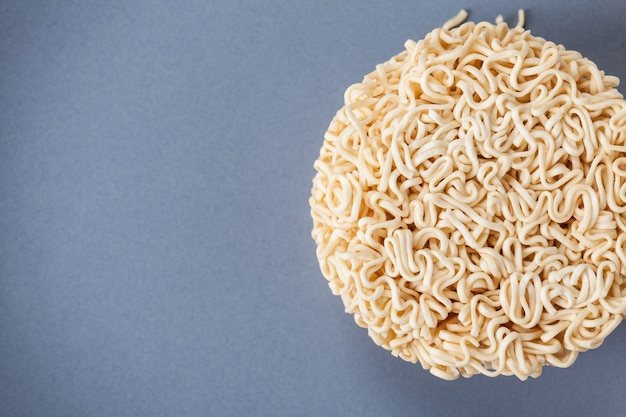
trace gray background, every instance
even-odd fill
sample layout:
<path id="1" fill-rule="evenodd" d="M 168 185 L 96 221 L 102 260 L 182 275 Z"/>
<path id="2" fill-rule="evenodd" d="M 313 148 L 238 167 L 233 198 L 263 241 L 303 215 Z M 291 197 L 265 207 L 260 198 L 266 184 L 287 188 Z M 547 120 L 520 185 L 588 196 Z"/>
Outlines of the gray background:
<path id="1" fill-rule="evenodd" d="M 537 34 L 583 52 L 603 69 L 626 80 L 626 2 L 620 1 L 418 1 L 231 2 L 190 0 L 165 2 L 7 1 L 0 2 L 0 402 L 0 416 L 280 416 L 500 416 L 505 415 L 626 416 L 626 325 L 621 325 L 599 349 L 582 354 L 570 370 L 546 369 L 539 379 L 521 382 L 514 378 L 475 377 L 447 383 L 375 346 L 331 294 L 316 264 L 308 202 L 314 163 L 330 119 L 342 104 L 344 88 L 402 49 L 406 38 L 418 39 L 465 7 L 473 20 L 494 20 L 498 13 L 515 25 L 517 7 L 527 9 L 527 27 Z"/>

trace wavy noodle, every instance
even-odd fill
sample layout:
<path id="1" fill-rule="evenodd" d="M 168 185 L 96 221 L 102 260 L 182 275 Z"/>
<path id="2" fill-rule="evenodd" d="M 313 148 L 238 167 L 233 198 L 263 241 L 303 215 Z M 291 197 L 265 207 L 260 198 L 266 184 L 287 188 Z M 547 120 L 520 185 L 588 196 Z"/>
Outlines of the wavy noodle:
<path id="1" fill-rule="evenodd" d="M 599 71 L 595 64 L 574 51 L 533 36 L 522 28 L 525 16 L 520 12 L 518 25 L 511 29 L 502 21 L 461 24 L 467 14 L 463 12 L 418 42 L 407 40 L 404 51 L 346 90 L 345 103 L 329 126 L 318 161 L 310 200 L 318 258 L 324 276 L 359 325 L 368 328 L 372 340 L 409 362 L 418 362 L 439 378 L 450 379 L 475 375 L 514 375 L 521 379 L 539 376 L 544 365 L 571 366 L 579 352 L 598 347 L 626 314 L 626 139 L 626 102 L 615 88 L 620 81 Z"/>

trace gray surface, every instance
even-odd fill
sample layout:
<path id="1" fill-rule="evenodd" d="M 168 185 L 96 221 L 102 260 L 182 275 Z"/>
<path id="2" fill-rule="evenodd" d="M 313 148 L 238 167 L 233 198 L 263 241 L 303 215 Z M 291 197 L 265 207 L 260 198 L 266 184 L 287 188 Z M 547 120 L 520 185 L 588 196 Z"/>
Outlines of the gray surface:
<path id="1" fill-rule="evenodd" d="M 492 20 L 500 13 L 514 24 L 518 6 L 527 9 L 527 27 L 537 34 L 582 51 L 608 73 L 626 79 L 626 2 L 522 1 L 515 5 L 494 1 L 426 1 L 279 2 L 179 1 L 134 2 L 2 1 L 0 10 L 0 416 L 207 416 L 251 415 L 466 416 L 537 415 L 564 416 L 626 416 L 626 325 L 621 325 L 599 349 L 581 355 L 570 370 L 546 369 L 542 377 L 523 383 L 513 378 L 474 378 L 447 383 L 375 346 L 332 295 L 319 271 L 310 232 L 308 200 L 313 168 L 328 123 L 341 103 L 345 88 L 401 49 L 406 38 L 418 39 L 466 6 L 472 20 Z"/>

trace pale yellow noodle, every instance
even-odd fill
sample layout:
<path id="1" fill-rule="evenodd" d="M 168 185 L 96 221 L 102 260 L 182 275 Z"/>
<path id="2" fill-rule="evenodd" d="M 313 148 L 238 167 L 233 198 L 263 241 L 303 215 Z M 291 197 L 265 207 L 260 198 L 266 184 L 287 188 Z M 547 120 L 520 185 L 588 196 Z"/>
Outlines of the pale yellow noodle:
<path id="1" fill-rule="evenodd" d="M 320 267 L 333 293 L 341 297 L 346 309 L 375 342 L 409 362 L 418 362 L 437 377 L 514 375 L 521 379 L 539 376 L 544 365 L 569 367 L 582 351 L 598 347 L 626 314 L 626 103 L 616 88 L 620 80 L 605 74 L 579 54 L 524 31 L 524 12 L 519 10 L 517 25 L 510 29 L 499 15 L 495 23 L 463 23 L 468 13 L 463 11 L 418 42 L 406 41 L 404 50 L 345 91 L 345 104 L 330 124 L 318 159 L 310 202 Z"/>

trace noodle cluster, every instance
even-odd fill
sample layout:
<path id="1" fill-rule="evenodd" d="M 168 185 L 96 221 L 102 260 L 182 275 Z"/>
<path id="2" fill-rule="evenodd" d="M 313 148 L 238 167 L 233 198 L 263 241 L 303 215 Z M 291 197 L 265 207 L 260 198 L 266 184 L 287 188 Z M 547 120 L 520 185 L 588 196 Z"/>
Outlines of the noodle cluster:
<path id="1" fill-rule="evenodd" d="M 329 126 L 318 161 L 310 201 L 319 264 L 334 294 L 341 297 L 346 308 L 376 343 L 409 362 L 418 362 L 433 374 L 446 380 L 475 375 L 514 375 L 521 379 L 540 375 L 543 365 L 571 366 L 579 352 L 598 347 L 626 313 L 626 103 L 616 88 L 620 80 L 605 74 L 577 52 L 534 36 L 520 26 L 510 28 L 500 19 L 496 24 L 467 22 L 456 28 L 437 28 L 418 42 L 406 41 L 405 50 L 347 89 L 344 104 Z"/>

